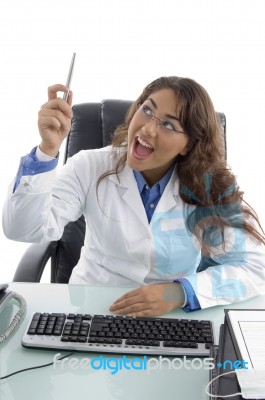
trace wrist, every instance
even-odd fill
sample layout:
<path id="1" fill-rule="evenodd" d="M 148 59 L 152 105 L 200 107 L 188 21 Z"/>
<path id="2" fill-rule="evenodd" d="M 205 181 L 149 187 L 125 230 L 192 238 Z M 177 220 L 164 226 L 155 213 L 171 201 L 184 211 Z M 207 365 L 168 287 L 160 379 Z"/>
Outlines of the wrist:
<path id="1" fill-rule="evenodd" d="M 56 158 L 59 152 L 59 147 L 50 147 L 45 144 L 46 143 L 41 142 L 39 146 L 39 150 L 46 155 L 53 158 Z"/>
<path id="2" fill-rule="evenodd" d="M 174 303 L 175 307 L 173 308 L 178 308 L 183 307 L 186 301 L 186 294 L 182 285 L 178 282 L 173 282 L 171 283 L 167 283 L 166 286 L 164 293 L 164 301 Z"/>

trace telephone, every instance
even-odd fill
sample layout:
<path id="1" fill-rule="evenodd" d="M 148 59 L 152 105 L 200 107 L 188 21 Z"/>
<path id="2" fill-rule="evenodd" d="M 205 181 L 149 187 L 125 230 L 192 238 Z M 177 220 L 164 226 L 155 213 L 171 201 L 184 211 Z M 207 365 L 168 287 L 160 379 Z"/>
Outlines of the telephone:
<path id="1" fill-rule="evenodd" d="M 8 290 L 8 284 L 0 284 L 0 320 L 1 318 L 1 313 L 5 306 L 11 299 L 15 299 L 19 304 L 20 309 L 19 310 L 16 314 L 13 320 L 6 330 L 2 333 L 1 331 L 0 333 L 0 345 L 3 343 L 6 338 L 8 338 L 19 324 L 26 310 L 26 302 L 24 298 L 20 295 L 14 292 Z"/>

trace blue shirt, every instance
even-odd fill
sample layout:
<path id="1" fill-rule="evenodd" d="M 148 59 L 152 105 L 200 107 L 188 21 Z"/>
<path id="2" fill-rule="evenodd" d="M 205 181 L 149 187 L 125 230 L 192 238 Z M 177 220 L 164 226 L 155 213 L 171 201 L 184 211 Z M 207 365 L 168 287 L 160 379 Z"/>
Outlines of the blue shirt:
<path id="1" fill-rule="evenodd" d="M 174 169 L 173 165 L 166 174 L 161 180 L 151 187 L 147 183 L 141 172 L 137 171 L 133 171 L 142 200 L 147 216 L 149 223 L 151 219 L 155 209 L 170 178 Z"/>
<path id="2" fill-rule="evenodd" d="M 169 181 L 175 166 L 173 165 L 161 180 L 150 188 L 143 176 L 141 172 L 133 171 L 143 203 L 149 223 L 166 186 Z M 14 187 L 14 192 L 17 187 L 22 176 L 33 175 L 50 171 L 56 167 L 58 162 L 58 155 L 56 159 L 49 161 L 39 161 L 35 155 L 37 146 L 26 156 L 21 158 L 21 159 Z M 199 302 L 191 285 L 188 280 L 184 278 L 180 278 L 175 281 L 180 283 L 185 291 L 187 298 L 187 303 L 183 310 L 188 312 L 189 311 L 197 310 L 201 308 Z"/>
<path id="3" fill-rule="evenodd" d="M 36 147 L 32 149 L 32 150 L 29 154 L 21 158 L 15 182 L 14 188 L 14 192 L 15 190 L 19 184 L 20 180 L 22 176 L 34 175 L 50 171 L 56 167 L 57 166 L 59 157 L 57 156 L 54 160 L 48 161 L 39 161 L 37 157 L 36 156 L 36 151 L 37 147 Z"/>

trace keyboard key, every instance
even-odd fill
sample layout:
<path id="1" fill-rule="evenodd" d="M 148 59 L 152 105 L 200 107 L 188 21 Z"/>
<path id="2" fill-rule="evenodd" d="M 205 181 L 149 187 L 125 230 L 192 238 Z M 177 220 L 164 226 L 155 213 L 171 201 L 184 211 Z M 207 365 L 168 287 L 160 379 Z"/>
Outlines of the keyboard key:
<path id="1" fill-rule="evenodd" d="M 78 336 L 77 339 L 78 342 L 81 342 L 85 343 L 86 341 L 86 337 L 82 336 Z"/>
<path id="2" fill-rule="evenodd" d="M 99 344 L 105 343 L 106 343 L 106 342 L 105 338 L 101 337 L 96 339 L 96 343 L 101 343 Z"/>
<path id="3" fill-rule="evenodd" d="M 186 336 L 182 336 L 181 339 L 182 342 L 187 341 L 188 341 L 188 337 Z"/>
<path id="4" fill-rule="evenodd" d="M 105 343 L 109 344 L 113 344 L 113 340 L 115 339 L 109 338 L 105 338 Z"/>
<path id="5" fill-rule="evenodd" d="M 144 340 L 143 343 L 143 345 L 148 346 L 160 346 L 160 342 L 159 341 L 151 340 Z"/>
<path id="6" fill-rule="evenodd" d="M 173 342 L 171 341 L 164 341 L 162 345 L 165 347 L 173 347 Z"/>
<path id="7" fill-rule="evenodd" d="M 77 336 L 69 336 L 69 341 L 72 342 L 77 342 Z"/>
<path id="8" fill-rule="evenodd" d="M 62 330 L 55 329 L 53 333 L 53 335 L 58 336 L 60 336 L 62 331 Z M 45 332 L 46 334 L 46 331 Z"/>
<path id="9" fill-rule="evenodd" d="M 63 313 L 51 313 L 50 315 L 53 317 L 64 317 L 67 316 Z M 49 315 L 47 314 L 42 314 L 45 315 Z"/>
<path id="10" fill-rule="evenodd" d="M 81 336 L 87 336 L 88 332 L 88 330 L 81 330 L 79 334 Z"/>
<path id="11" fill-rule="evenodd" d="M 200 323 L 205 326 L 208 325 L 206 326 L 211 326 L 211 325 L 210 321 L 202 320 L 201 319 Z"/>
<path id="12" fill-rule="evenodd" d="M 180 342 L 180 347 L 183 348 L 189 348 L 190 347 L 189 342 Z"/>
<path id="13" fill-rule="evenodd" d="M 135 340 L 133 339 L 127 339 L 126 341 L 125 339 L 125 344 L 128 345 L 134 345 L 135 344 Z"/>
<path id="14" fill-rule="evenodd" d="M 97 324 L 92 322 L 91 328 L 90 330 L 92 331 L 101 332 L 104 327 L 108 327 L 108 325 L 104 323 Z"/>
<path id="15" fill-rule="evenodd" d="M 122 340 L 121 339 L 113 338 L 115 339 L 111 339 L 113 340 L 113 344 L 122 344 Z"/>
<path id="16" fill-rule="evenodd" d="M 176 348 L 180 348 L 181 346 L 181 342 L 173 341 L 172 343 L 172 347 Z"/>
<path id="17" fill-rule="evenodd" d="M 38 321 L 34 320 L 35 321 L 32 321 L 30 325 L 30 329 L 35 329 L 38 325 Z"/>

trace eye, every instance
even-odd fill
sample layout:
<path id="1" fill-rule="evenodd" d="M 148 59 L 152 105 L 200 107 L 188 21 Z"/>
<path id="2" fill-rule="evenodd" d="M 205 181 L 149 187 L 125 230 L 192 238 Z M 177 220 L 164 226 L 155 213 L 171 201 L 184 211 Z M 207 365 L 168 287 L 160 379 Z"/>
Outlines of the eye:
<path id="1" fill-rule="evenodd" d="M 150 116 L 152 117 L 153 115 L 153 113 L 149 107 L 145 105 L 143 105 L 142 109 L 145 115 Z"/>
<path id="2" fill-rule="evenodd" d="M 173 124 L 172 124 L 169 122 L 165 120 L 163 120 L 162 119 L 161 124 L 163 127 L 164 128 L 171 131 L 177 131 Z"/>

